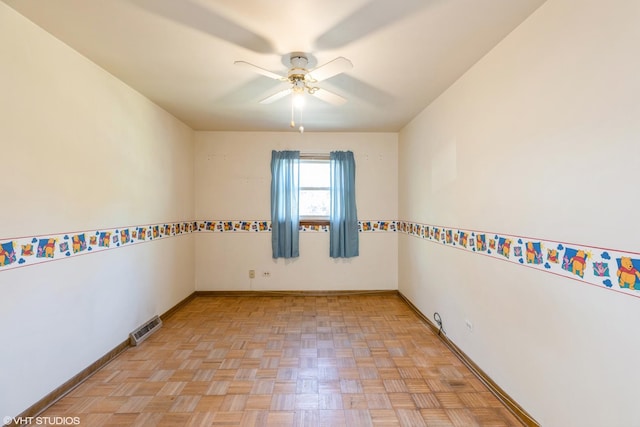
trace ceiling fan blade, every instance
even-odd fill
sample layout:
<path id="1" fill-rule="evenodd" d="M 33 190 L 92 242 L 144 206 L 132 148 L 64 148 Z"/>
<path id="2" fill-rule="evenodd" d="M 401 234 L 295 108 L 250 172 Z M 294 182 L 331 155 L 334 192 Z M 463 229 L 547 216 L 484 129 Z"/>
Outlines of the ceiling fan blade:
<path id="1" fill-rule="evenodd" d="M 252 64 L 245 61 L 235 61 L 234 64 L 250 70 L 257 73 L 270 78 L 277 80 L 286 81 L 287 79 L 286 77 L 272 72 L 270 71 Z"/>
<path id="2" fill-rule="evenodd" d="M 193 1 L 185 0 L 178 1 L 172 0 L 133 0 L 132 3 L 152 13 L 164 18 L 203 32 L 236 45 L 258 53 L 274 53 L 275 49 L 270 41 L 215 12 L 210 7 L 206 7 Z"/>
<path id="3" fill-rule="evenodd" d="M 261 104 L 269 104 L 274 102 L 288 95 L 292 92 L 292 88 L 288 88 L 280 91 L 258 102 Z"/>
<path id="4" fill-rule="evenodd" d="M 347 102 L 347 99 L 341 96 L 327 90 L 320 88 L 318 88 L 312 95 L 324 101 L 333 105 L 341 105 Z"/>
<path id="5" fill-rule="evenodd" d="M 349 70 L 353 68 L 351 61 L 343 57 L 339 57 L 312 70 L 307 74 L 306 78 L 313 82 L 318 82 L 322 81 Z"/>

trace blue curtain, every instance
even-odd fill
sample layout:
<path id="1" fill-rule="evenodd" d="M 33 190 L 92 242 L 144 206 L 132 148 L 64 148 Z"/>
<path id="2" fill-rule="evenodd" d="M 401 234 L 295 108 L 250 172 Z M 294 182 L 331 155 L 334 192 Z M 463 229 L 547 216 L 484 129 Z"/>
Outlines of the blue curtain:
<path id="1" fill-rule="evenodd" d="M 299 206 L 298 202 L 299 194 L 299 151 L 272 151 L 271 170 L 272 175 L 271 190 L 272 250 L 272 258 L 294 258 L 299 256 Z"/>
<path id="2" fill-rule="evenodd" d="M 355 163 L 352 151 L 340 152 L 330 152 L 330 175 L 331 179 L 330 208 L 330 257 L 335 258 L 347 258 L 359 256 L 359 242 L 357 213 L 355 197 Z"/>

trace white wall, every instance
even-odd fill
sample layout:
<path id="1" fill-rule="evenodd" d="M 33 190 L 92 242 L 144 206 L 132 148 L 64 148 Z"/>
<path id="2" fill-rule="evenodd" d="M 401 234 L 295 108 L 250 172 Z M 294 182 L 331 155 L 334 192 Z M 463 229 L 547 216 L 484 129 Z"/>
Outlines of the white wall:
<path id="1" fill-rule="evenodd" d="M 543 6 L 399 133 L 399 218 L 422 223 L 526 236 L 639 252 L 637 236 L 637 188 L 640 159 L 640 58 L 637 54 L 640 37 L 640 2 L 621 0 L 611 2 L 548 0 Z M 640 299 L 520 266 L 404 235 L 399 236 L 399 290 L 427 315 L 439 311 L 449 337 L 544 426 L 601 426 L 624 427 L 640 425 L 637 403 L 637 386 L 640 382 L 635 356 L 640 353 L 637 327 L 640 323 Z M 465 328 L 465 318 L 474 324 L 473 332 Z"/>
<path id="2" fill-rule="evenodd" d="M 196 217 L 200 220 L 270 220 L 270 172 L 271 150 L 292 149 L 314 153 L 336 150 L 352 150 L 356 160 L 356 200 L 359 219 L 380 220 L 393 220 L 397 218 L 397 133 L 335 133 L 257 132 L 196 132 Z M 347 260 L 334 260 L 329 257 L 329 237 L 327 233 L 309 232 L 300 234 L 300 257 L 291 261 L 271 259 L 271 233 L 198 233 L 196 244 L 196 289 L 201 290 L 330 290 L 397 289 L 397 234 L 378 232 L 360 233 L 360 256 Z M 256 270 L 256 279 L 250 279 L 247 272 L 251 269 Z M 264 278 L 262 272 L 270 272 L 270 278 Z"/>
<path id="3" fill-rule="evenodd" d="M 193 219 L 193 131 L 121 82 L 0 2 L 0 162 L 3 179 L 0 216 L 0 243 L 18 237 Z M 0 336 L 4 345 L 0 355 L 0 416 L 15 416 L 125 340 L 129 332 L 153 315 L 162 313 L 194 291 L 194 235 L 185 235 L 11 270 L 0 268 Z"/>

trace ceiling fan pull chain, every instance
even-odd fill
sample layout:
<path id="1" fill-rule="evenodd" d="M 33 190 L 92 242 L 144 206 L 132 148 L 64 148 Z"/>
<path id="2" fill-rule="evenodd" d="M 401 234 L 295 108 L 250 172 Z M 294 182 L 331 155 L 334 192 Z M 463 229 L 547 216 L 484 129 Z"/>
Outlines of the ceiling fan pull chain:
<path id="1" fill-rule="evenodd" d="M 291 118 L 290 127 L 293 128 L 295 127 L 294 112 L 295 112 L 293 98 L 292 96 L 291 109 Z"/>
<path id="2" fill-rule="evenodd" d="M 302 107 L 300 108 L 299 121 L 300 125 L 298 131 L 302 134 L 304 131 L 304 126 L 301 124 L 303 123 L 302 116 L 303 109 Z"/>

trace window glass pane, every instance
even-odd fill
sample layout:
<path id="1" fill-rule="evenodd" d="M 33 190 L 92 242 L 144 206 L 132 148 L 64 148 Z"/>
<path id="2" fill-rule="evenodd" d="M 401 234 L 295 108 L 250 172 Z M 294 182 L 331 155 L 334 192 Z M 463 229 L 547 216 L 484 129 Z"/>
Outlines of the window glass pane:
<path id="1" fill-rule="evenodd" d="M 300 190 L 299 207 L 299 213 L 301 217 L 308 216 L 322 216 L 327 217 L 329 216 L 330 202 L 330 194 L 329 190 Z"/>
<path id="2" fill-rule="evenodd" d="M 328 161 L 300 161 L 300 187 L 323 187 L 328 188 L 330 185 L 330 166 Z"/>

